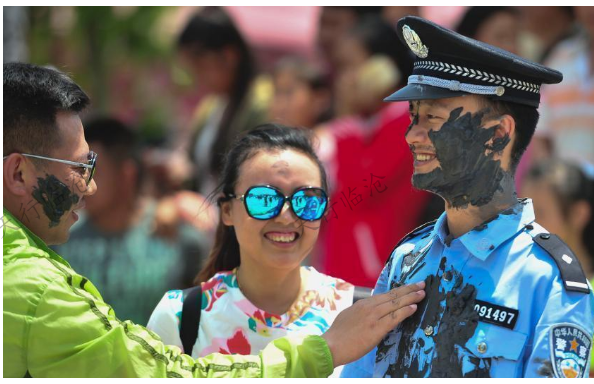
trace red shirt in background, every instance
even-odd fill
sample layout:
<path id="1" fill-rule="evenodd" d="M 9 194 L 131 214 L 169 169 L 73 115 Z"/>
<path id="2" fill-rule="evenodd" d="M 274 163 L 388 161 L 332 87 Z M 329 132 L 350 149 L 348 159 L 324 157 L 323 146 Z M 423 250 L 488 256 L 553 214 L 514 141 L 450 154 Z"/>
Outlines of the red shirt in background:
<path id="1" fill-rule="evenodd" d="M 410 122 L 407 103 L 388 103 L 371 121 L 351 117 L 337 120 L 329 124 L 329 130 L 336 140 L 335 164 L 336 168 L 335 183 L 330 200 L 331 206 L 320 235 L 321 262 L 324 273 L 343 279 L 357 286 L 374 287 L 380 273 L 393 248 L 402 237 L 419 225 L 419 221 L 430 194 L 412 189 L 411 181 L 413 160 L 404 136 Z"/>

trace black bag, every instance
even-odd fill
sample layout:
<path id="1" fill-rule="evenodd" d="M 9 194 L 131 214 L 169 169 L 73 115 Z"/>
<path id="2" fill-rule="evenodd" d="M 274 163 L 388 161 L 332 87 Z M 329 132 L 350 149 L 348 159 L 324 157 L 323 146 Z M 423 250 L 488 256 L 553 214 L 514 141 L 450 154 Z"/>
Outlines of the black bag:
<path id="1" fill-rule="evenodd" d="M 201 285 L 182 290 L 183 298 L 183 305 L 181 318 L 180 335 L 185 354 L 191 355 L 193 347 L 197 339 L 201 313 L 202 292 Z"/>

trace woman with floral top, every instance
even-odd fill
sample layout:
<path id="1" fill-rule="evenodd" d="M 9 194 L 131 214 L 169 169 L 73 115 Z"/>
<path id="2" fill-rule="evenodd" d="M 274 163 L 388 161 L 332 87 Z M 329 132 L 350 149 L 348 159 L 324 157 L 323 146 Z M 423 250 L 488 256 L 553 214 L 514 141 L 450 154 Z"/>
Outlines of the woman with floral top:
<path id="1" fill-rule="evenodd" d="M 300 266 L 316 243 L 322 218 L 328 209 L 326 172 L 314 152 L 308 131 L 274 124 L 267 124 L 250 131 L 237 141 L 227 155 L 220 185 L 216 191 L 221 214 L 215 242 L 206 265 L 196 278 L 202 288 L 201 314 L 197 338 L 192 351 L 184 351 L 196 358 L 216 352 L 227 354 L 257 354 L 272 340 L 290 334 L 322 334 L 328 329 L 340 311 L 353 304 L 354 285 L 318 272 L 313 268 Z M 159 335 L 165 343 L 183 348 L 179 333 L 183 299 L 182 291 L 168 291 L 152 314 L 148 327 Z"/>

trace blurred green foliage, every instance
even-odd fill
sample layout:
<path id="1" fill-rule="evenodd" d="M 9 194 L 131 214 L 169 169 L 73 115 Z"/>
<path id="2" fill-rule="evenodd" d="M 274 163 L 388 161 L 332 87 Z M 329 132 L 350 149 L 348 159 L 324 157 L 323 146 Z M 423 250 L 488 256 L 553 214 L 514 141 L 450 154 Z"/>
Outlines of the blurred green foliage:
<path id="1" fill-rule="evenodd" d="M 30 23 L 29 40 L 31 56 L 31 62 L 39 64 L 52 64 L 70 73 L 81 86 L 92 94 L 94 108 L 104 111 L 109 108 L 108 91 L 109 79 L 115 69 L 123 63 L 139 66 L 154 60 L 163 61 L 170 57 L 173 47 L 162 39 L 154 38 L 155 29 L 163 15 L 167 13 L 168 7 L 113 7 L 83 6 L 81 7 L 28 7 L 30 12 Z"/>

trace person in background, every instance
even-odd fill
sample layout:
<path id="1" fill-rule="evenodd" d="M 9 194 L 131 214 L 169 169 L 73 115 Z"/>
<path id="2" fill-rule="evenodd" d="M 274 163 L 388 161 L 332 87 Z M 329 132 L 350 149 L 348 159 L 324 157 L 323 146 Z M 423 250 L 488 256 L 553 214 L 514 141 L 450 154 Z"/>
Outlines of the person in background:
<path id="1" fill-rule="evenodd" d="M 523 182 L 521 192 L 522 196 L 531 196 L 533 201 L 537 220 L 552 233 L 557 234 L 575 252 L 586 275 L 590 280 L 594 279 L 594 215 L 594 182 L 578 164 L 573 162 L 552 158 L 536 164 L 529 170 Z"/>
<path id="2" fill-rule="evenodd" d="M 167 171 L 160 173 L 175 180 L 163 184 L 180 186 L 175 190 L 171 191 L 159 201 L 157 209 L 157 232 L 166 234 L 183 222 L 192 225 L 198 229 L 213 234 L 216 227 L 216 209 L 209 204 L 205 197 L 213 191 L 222 165 L 223 156 L 232 140 L 238 134 L 266 121 L 273 86 L 266 76 L 258 76 L 256 62 L 250 48 L 231 17 L 220 7 L 204 7 L 187 22 L 177 39 L 177 48 L 181 65 L 188 70 L 199 88 L 204 92 L 204 96 L 197 106 L 189 130 L 179 135 L 172 151 L 166 156 L 165 165 L 157 167 Z M 155 158 L 148 161 L 155 162 Z"/>
<path id="3" fill-rule="evenodd" d="M 594 7 L 580 6 L 574 8 L 575 16 L 581 27 L 580 32 L 558 44 L 550 54 L 545 64 L 562 72 L 564 76 L 563 82 L 555 87 L 544 86 L 542 90 L 543 100 L 542 115 L 535 134 L 534 151 L 534 162 L 549 157 L 556 157 L 573 161 L 594 164 L 594 116 L 593 112 L 594 98 Z"/>
<path id="4" fill-rule="evenodd" d="M 415 305 L 424 297 L 423 282 L 396 289 L 385 295 L 361 300 L 338 315 L 334 324 L 321 336 L 295 335 L 275 340 L 257 356 L 227 356 L 216 354 L 197 359 L 181 354 L 179 348 L 164 345 L 154 333 L 129 321 L 120 320 L 92 283 L 72 269 L 69 263 L 48 247 L 68 241 L 70 227 L 77 221 L 86 199 L 98 190 L 94 178 L 98 156 L 89 149 L 79 115 L 89 103 L 89 97 L 68 76 L 56 70 L 23 63 L 6 63 L 3 67 L 3 208 L 2 224 L 3 248 L 3 377 L 322 377 L 328 377 L 336 367 L 357 359 L 372 348 L 383 335 L 417 310 Z"/>
<path id="5" fill-rule="evenodd" d="M 475 6 L 468 8 L 455 29 L 460 34 L 500 48 L 515 54 L 519 52 L 518 45 L 519 33 L 520 29 L 519 22 L 520 18 L 518 10 L 512 7 L 498 6 Z"/>
<path id="6" fill-rule="evenodd" d="M 275 124 L 267 124 L 255 128 L 237 140 L 228 153 L 216 196 L 221 213 L 216 239 L 207 263 L 195 280 L 201 285 L 202 301 L 197 339 L 192 350 L 184 351 L 196 358 L 215 352 L 230 354 L 257 354 L 272 340 L 291 334 L 320 334 L 326 331 L 341 311 L 353 304 L 354 286 L 339 279 L 319 273 L 312 267 L 300 266 L 316 242 L 324 214 L 328 207 L 326 172 L 311 146 L 311 131 Z M 180 313 L 184 305 L 184 297 L 181 291 L 171 291 L 166 293 L 152 315 L 148 327 L 162 338 L 165 343 L 183 347 L 180 331 Z"/>
<path id="7" fill-rule="evenodd" d="M 316 38 L 321 57 L 327 67 L 326 69 L 331 78 L 331 83 L 333 83 L 335 71 L 337 70 L 339 59 L 336 49 L 338 45 L 348 32 L 351 29 L 360 21 L 362 17 L 372 14 L 380 14 L 382 8 L 375 6 L 324 6 L 321 11 L 317 38 Z"/>
<path id="8" fill-rule="evenodd" d="M 531 196 L 534 204 L 536 218 L 548 229 L 561 237 L 575 253 L 588 279 L 594 285 L 594 221 L 594 178 L 585 171 L 585 167 L 573 162 L 552 158 L 536 164 L 528 171 L 521 190 L 522 195 Z M 590 367 L 590 377 L 594 377 L 594 356 L 592 356 Z"/>
<path id="9" fill-rule="evenodd" d="M 407 145 L 401 138 L 409 124 L 407 106 L 382 103 L 393 88 L 398 88 L 405 84 L 412 67 L 412 59 L 404 48 L 394 43 L 398 37 L 394 29 L 378 16 L 368 16 L 349 32 L 337 48 L 340 55 L 341 68 L 340 79 L 342 110 L 348 111 L 348 115 L 328 122 L 317 129 L 316 134 L 320 139 L 321 157 L 328 170 L 331 187 L 331 207 L 316 251 L 310 263 L 318 266 L 323 272 L 343 279 L 358 286 L 373 287 L 385 261 L 385 255 L 393 248 L 393 238 L 402 236 L 417 226 L 429 194 L 411 189 L 409 182 L 412 171 L 412 159 L 407 154 Z"/>
<path id="10" fill-rule="evenodd" d="M 262 78 L 258 78 L 256 62 L 248 45 L 230 17 L 221 7 L 206 7 L 190 19 L 179 35 L 177 42 L 177 47 L 182 65 L 190 71 L 199 87 L 207 94 L 197 107 L 193 124 L 191 138 L 182 138 L 182 146 L 186 146 L 194 166 L 195 190 L 207 196 L 214 189 L 219 172 L 221 171 L 223 156 L 232 140 L 239 133 L 245 131 L 263 122 L 267 116 L 270 98 L 272 94 L 272 86 Z"/>
<path id="11" fill-rule="evenodd" d="M 69 242 L 54 248 L 79 272 L 93 281 L 120 316 L 140 324 L 146 324 L 153 309 L 165 290 L 191 287 L 192 276 L 199 270 L 207 251 L 204 235 L 192 226 L 182 223 L 166 238 L 153 234 L 157 202 L 142 192 L 143 174 L 140 158 L 141 149 L 135 132 L 116 119 L 110 118 L 98 118 L 85 123 L 85 135 L 90 147 L 101 159 L 101 166 L 93 177 L 103 188 L 96 194 L 87 198 L 84 214 L 81 219 L 72 229 Z"/>
<path id="12" fill-rule="evenodd" d="M 568 6 L 522 6 L 517 7 L 521 19 L 519 23 L 520 28 L 519 45 L 520 54 L 521 56 L 539 63 L 546 63 L 551 52 L 559 43 L 573 36 L 578 33 L 579 29 L 575 22 L 575 16 L 574 7 Z"/>
<path id="13" fill-rule="evenodd" d="M 331 92 L 327 78 L 319 67 L 297 57 L 285 57 L 276 66 L 273 73 L 274 87 L 274 95 L 270 110 L 270 116 L 272 120 L 277 121 L 285 125 L 300 127 L 312 128 L 326 121 L 331 115 Z"/>

